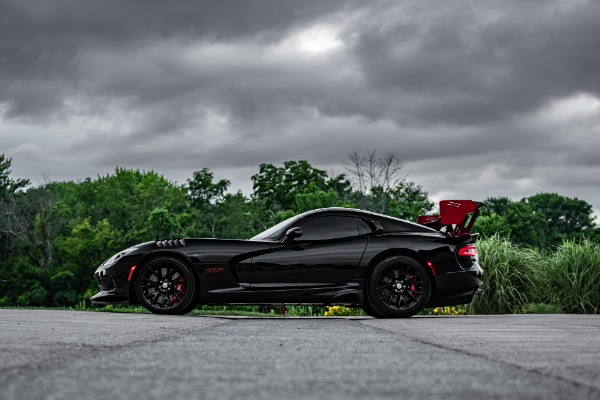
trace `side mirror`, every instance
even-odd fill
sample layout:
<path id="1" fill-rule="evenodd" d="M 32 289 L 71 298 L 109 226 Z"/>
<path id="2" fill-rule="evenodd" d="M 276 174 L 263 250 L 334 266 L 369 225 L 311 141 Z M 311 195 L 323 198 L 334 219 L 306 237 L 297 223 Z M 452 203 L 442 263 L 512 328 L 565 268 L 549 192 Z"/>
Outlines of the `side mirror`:
<path id="1" fill-rule="evenodd" d="M 294 242 L 295 238 L 301 237 L 302 235 L 302 229 L 299 227 L 296 227 L 289 229 L 286 233 L 284 238 L 282 242 L 282 244 L 286 245 L 290 245 Z"/>

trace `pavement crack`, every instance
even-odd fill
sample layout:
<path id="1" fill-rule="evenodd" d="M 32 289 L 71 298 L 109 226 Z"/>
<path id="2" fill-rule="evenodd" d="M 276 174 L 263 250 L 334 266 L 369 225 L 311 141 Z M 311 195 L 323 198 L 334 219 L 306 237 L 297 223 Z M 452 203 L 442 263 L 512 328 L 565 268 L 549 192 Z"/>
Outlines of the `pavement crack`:
<path id="1" fill-rule="evenodd" d="M 62 367 L 74 359 L 78 359 L 91 356 L 104 355 L 110 353 L 158 342 L 165 342 L 172 341 L 191 334 L 230 324 L 235 320 L 220 319 L 218 323 L 201 327 L 178 327 L 177 331 L 172 333 L 165 329 L 166 334 L 158 333 L 154 337 L 145 339 L 136 339 L 126 343 L 121 343 L 113 345 L 105 344 L 74 343 L 54 342 L 48 342 L 44 345 L 54 349 L 43 355 L 33 366 L 29 364 L 15 365 L 10 365 L 0 368 L 0 376 L 5 376 L 11 374 L 31 373 L 35 371 L 42 371 L 50 368 L 55 369 Z"/>
<path id="2" fill-rule="evenodd" d="M 501 365 L 515 368 L 519 370 L 535 374 L 540 376 L 557 380 L 574 386 L 578 388 L 584 388 L 600 394 L 600 389 L 594 386 L 586 384 L 557 375 L 546 372 L 533 368 L 528 368 L 519 364 L 497 359 L 478 353 L 473 352 L 463 349 L 447 346 L 431 341 L 417 337 L 412 336 L 405 332 L 399 332 L 395 330 L 384 327 L 376 326 L 369 323 L 372 320 L 350 320 L 353 322 L 358 323 L 364 326 L 368 326 L 378 330 L 397 335 L 424 345 L 426 345 L 472 357 L 478 358 L 483 360 Z"/>

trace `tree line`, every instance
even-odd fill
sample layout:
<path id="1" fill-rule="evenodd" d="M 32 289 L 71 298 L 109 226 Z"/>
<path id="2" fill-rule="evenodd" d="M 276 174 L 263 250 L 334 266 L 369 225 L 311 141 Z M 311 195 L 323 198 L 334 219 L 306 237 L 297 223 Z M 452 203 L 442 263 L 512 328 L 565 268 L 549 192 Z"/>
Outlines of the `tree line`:
<path id="1" fill-rule="evenodd" d="M 174 183 L 157 172 L 136 170 L 117 167 L 112 174 L 75 181 L 51 181 L 33 187 L 28 179 L 12 179 L 11 174 L 11 159 L 0 153 L 0 306 L 18 305 L 39 306 L 71 306 L 85 301 L 98 290 L 92 274 L 103 261 L 120 250 L 141 242 L 177 237 L 210 237 L 247 239 L 282 220 L 311 209 L 334 206 L 360 208 L 414 221 L 420 215 L 434 212 L 434 205 L 423 188 L 402 174 L 402 158 L 395 152 L 373 152 L 352 152 L 345 163 L 345 174 L 333 174 L 314 167 L 304 160 L 285 162 L 281 165 L 261 164 L 252 178 L 253 192 L 249 195 L 229 192 L 230 180 L 215 180 L 212 170 L 205 168 L 196 171 L 182 184 Z M 487 198 L 488 205 L 476 225 L 476 230 L 485 235 L 499 233 L 522 245 L 544 249 L 558 245 L 563 239 L 581 236 L 599 238 L 599 229 L 592 217 L 592 207 L 585 201 L 548 193 L 542 193 L 517 201 L 501 198 Z"/>

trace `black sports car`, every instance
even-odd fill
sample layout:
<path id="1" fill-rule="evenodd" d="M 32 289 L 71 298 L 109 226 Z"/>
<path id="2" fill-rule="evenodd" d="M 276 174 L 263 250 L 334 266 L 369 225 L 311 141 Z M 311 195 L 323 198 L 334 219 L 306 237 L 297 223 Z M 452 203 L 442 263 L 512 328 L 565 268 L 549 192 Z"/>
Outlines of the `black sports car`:
<path id="1" fill-rule="evenodd" d="M 310 211 L 288 219 L 248 240 L 194 239 L 176 239 L 143 243 L 120 252 L 103 263 L 95 272 L 101 290 L 90 299 L 97 304 L 140 304 L 156 314 L 186 314 L 200 304 L 267 304 L 342 305 L 361 308 L 374 317 L 409 317 L 425 307 L 465 304 L 470 302 L 482 283 L 474 236 L 469 233 L 482 204 L 468 200 L 440 201 L 440 216 L 421 216 L 418 224 L 387 216 L 355 209 L 329 208 Z"/>

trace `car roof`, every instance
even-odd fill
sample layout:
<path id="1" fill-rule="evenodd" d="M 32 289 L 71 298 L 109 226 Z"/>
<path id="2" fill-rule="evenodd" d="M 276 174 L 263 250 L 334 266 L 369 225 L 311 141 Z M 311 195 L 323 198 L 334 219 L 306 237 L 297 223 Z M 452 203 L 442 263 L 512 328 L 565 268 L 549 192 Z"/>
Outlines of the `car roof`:
<path id="1" fill-rule="evenodd" d="M 322 208 L 308 211 L 299 215 L 304 219 L 305 218 L 316 215 L 349 215 L 357 217 L 362 217 L 368 219 L 372 219 L 382 221 L 398 222 L 409 225 L 414 227 L 416 231 L 430 231 L 437 232 L 434 229 L 421 225 L 402 219 L 381 214 L 365 210 L 351 208 L 337 207 L 331 207 L 327 208 Z"/>
<path id="2" fill-rule="evenodd" d="M 345 214 L 350 214 L 354 215 L 358 214 L 367 217 L 371 216 L 372 217 L 379 217 L 390 218 L 384 215 L 375 213 L 370 211 L 352 208 L 338 207 L 330 207 L 326 208 L 322 208 L 309 211 L 301 214 L 307 216 L 313 214 L 338 214 L 336 215 Z"/>

